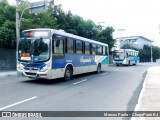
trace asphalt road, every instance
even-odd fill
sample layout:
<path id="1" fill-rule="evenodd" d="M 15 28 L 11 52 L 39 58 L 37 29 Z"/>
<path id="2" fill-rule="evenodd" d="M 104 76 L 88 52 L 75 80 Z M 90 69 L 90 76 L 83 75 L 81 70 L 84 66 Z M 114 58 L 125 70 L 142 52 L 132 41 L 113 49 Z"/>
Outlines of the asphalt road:
<path id="1" fill-rule="evenodd" d="M 71 80 L 64 82 L 63 79 L 59 79 L 51 81 L 41 80 L 34 80 L 27 78 L 22 77 L 18 77 L 13 75 L 5 77 L 0 77 L 0 111 L 133 111 L 138 100 L 139 95 L 141 91 L 144 79 L 145 78 L 147 69 L 152 66 L 159 65 L 157 64 L 140 64 L 136 66 L 122 66 L 118 67 L 110 65 L 106 71 L 103 71 L 99 74 L 92 73 L 80 75 L 76 76 Z M 120 118 L 114 117 L 110 118 L 98 117 L 92 118 L 88 117 L 82 118 L 84 117 L 71 117 L 67 118 L 61 117 L 57 118 L 53 117 L 54 118 L 39 118 L 40 120 L 44 119 L 59 120 L 92 120 L 99 120 L 103 119 L 114 120 L 124 120 L 129 118 Z M 21 118 L 15 118 L 16 120 Z"/>

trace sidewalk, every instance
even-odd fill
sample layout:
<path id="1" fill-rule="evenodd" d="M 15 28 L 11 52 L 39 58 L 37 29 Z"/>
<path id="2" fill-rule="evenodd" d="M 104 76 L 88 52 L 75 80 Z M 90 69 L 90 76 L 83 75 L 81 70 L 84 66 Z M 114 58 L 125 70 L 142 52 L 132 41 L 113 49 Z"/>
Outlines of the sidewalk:
<path id="1" fill-rule="evenodd" d="M 0 70 L 0 77 L 10 76 L 17 75 L 17 71 L 15 70 Z"/>
<path id="2" fill-rule="evenodd" d="M 135 108 L 135 111 L 160 111 L 160 66 L 154 66 L 156 67 L 152 67 L 148 69 L 146 78 L 145 79 L 142 90 L 139 97 L 138 103 Z M 160 120 L 160 117 L 132 117 L 132 119 L 130 120 Z"/>

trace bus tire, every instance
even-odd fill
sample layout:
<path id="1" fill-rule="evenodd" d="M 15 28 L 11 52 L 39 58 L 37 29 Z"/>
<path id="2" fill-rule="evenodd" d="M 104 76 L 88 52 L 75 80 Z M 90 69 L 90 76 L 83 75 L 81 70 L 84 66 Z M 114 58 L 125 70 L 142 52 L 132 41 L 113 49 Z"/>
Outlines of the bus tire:
<path id="1" fill-rule="evenodd" d="M 131 64 L 129 59 L 128 64 L 129 67 Z"/>
<path id="2" fill-rule="evenodd" d="M 64 77 L 65 82 L 66 81 L 71 79 L 73 74 L 73 71 L 71 67 L 69 66 L 67 66 L 65 70 Z"/>
<path id="3" fill-rule="evenodd" d="M 98 64 L 97 69 L 97 73 L 100 73 L 101 71 L 101 64 Z"/>
<path id="4" fill-rule="evenodd" d="M 134 65 L 138 64 L 137 63 L 137 62 L 136 60 Z"/>

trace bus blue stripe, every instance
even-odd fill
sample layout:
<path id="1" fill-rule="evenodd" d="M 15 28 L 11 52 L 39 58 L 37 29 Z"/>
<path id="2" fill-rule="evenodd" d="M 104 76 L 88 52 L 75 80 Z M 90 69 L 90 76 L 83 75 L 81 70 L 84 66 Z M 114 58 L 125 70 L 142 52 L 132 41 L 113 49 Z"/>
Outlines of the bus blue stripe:
<path id="1" fill-rule="evenodd" d="M 95 60 L 95 56 L 93 55 L 79 55 L 71 54 L 67 54 L 63 57 L 65 58 L 53 59 L 52 66 L 53 69 L 59 68 L 63 68 L 67 65 L 66 64 L 70 63 L 73 64 L 74 67 L 84 66 L 97 65 L 96 61 Z M 108 57 L 106 56 L 104 56 L 104 59 L 100 62 L 103 64 L 108 64 Z"/>

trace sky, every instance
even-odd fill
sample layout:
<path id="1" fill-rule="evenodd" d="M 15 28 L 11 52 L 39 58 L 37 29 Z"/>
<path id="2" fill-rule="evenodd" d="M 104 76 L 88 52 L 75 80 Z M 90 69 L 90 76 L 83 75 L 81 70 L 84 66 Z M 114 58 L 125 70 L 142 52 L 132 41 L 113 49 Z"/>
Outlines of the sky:
<path id="1" fill-rule="evenodd" d="M 85 20 L 90 19 L 94 21 L 96 23 L 103 22 L 102 25 L 107 26 L 111 26 L 115 29 L 114 36 L 115 37 L 141 35 L 155 41 L 154 45 L 155 44 L 160 46 L 160 31 L 159 27 L 160 21 L 160 9 L 159 4 L 160 6 L 160 1 L 158 0 L 55 0 L 56 5 L 57 4 L 62 4 L 62 8 L 66 11 L 70 10 L 73 14 L 76 14 L 83 17 Z M 120 29 L 125 29 L 125 31 L 121 32 L 117 30 Z"/>
<path id="2" fill-rule="evenodd" d="M 93 21 L 97 24 L 100 24 L 106 27 L 108 26 L 112 26 L 115 30 L 114 34 L 114 38 L 119 37 L 131 36 L 135 36 L 140 35 L 145 37 L 154 41 L 154 45 L 160 46 L 160 9 L 159 4 L 160 6 L 160 1 L 158 0 L 54 0 L 56 5 L 57 4 L 61 4 L 62 5 L 62 9 L 67 12 L 69 9 L 72 13 L 72 14 L 81 16 L 83 19 L 87 20 L 89 19 Z M 118 31 L 118 29 L 126 29 L 122 32 Z M 32 2 L 37 1 L 42 1 L 40 0 L 28 0 Z M 16 1 L 14 0 L 8 0 L 11 1 Z"/>

